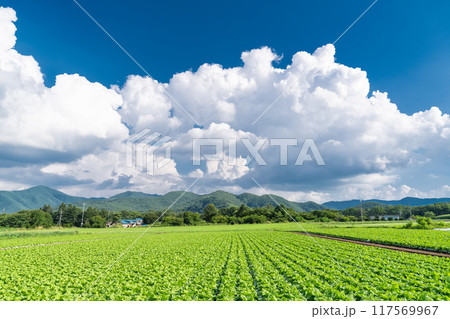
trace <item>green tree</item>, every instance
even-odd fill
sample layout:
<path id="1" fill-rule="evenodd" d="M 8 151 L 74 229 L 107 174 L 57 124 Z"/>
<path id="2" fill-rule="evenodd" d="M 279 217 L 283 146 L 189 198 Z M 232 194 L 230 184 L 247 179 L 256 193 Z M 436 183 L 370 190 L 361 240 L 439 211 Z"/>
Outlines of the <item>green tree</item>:
<path id="1" fill-rule="evenodd" d="M 90 225 L 90 227 L 95 228 L 102 228 L 106 226 L 106 219 L 99 215 L 95 215 L 89 219 Z"/>
<path id="2" fill-rule="evenodd" d="M 211 221 L 212 223 L 221 224 L 226 224 L 228 222 L 228 218 L 225 216 L 221 215 L 217 215 L 213 217 Z"/>
<path id="3" fill-rule="evenodd" d="M 52 214 L 53 212 L 53 210 L 51 206 L 47 204 L 46 204 L 40 209 L 44 212 L 48 212 L 46 213 Z"/>
<path id="4" fill-rule="evenodd" d="M 417 217 L 416 221 L 419 226 L 419 228 L 428 228 L 432 223 L 432 222 L 431 218 L 427 217 Z"/>
<path id="5" fill-rule="evenodd" d="M 6 217 L 5 223 L 5 227 L 18 228 L 26 228 L 30 227 L 29 222 L 29 215 L 27 211 L 19 211 L 19 212 L 12 214 L 8 214 Z"/>
<path id="6" fill-rule="evenodd" d="M 228 223 L 233 225 L 236 224 L 240 224 L 244 221 L 240 220 L 242 219 L 234 216 L 230 216 L 232 217 L 228 217 Z"/>
<path id="7" fill-rule="evenodd" d="M 53 221 L 52 217 L 49 212 L 45 212 L 41 210 L 31 210 L 28 212 L 29 216 L 29 227 L 35 228 L 36 227 L 40 227 L 49 228 L 53 226 Z"/>
<path id="8" fill-rule="evenodd" d="M 386 214 L 391 215 L 396 215 L 401 216 L 402 212 L 402 206 L 400 205 L 396 205 L 394 206 L 390 206 L 386 207 Z"/>
<path id="9" fill-rule="evenodd" d="M 152 211 L 147 213 L 143 216 L 143 224 L 152 225 L 150 224 L 156 223 L 154 222 L 158 219 L 159 215 Z"/>
<path id="10" fill-rule="evenodd" d="M 358 205 L 356 206 L 344 209 L 341 213 L 345 216 L 353 216 L 358 219 L 356 220 L 361 220 L 361 205 Z M 367 211 L 364 209 L 362 209 L 363 220 L 366 216 L 367 218 Z"/>
<path id="11" fill-rule="evenodd" d="M 219 212 L 220 215 L 228 216 L 229 217 L 238 215 L 237 214 L 238 208 L 234 206 L 229 206 L 231 207 L 225 207 L 220 209 Z"/>
<path id="12" fill-rule="evenodd" d="M 217 209 L 214 205 L 215 204 L 208 204 L 203 210 L 203 219 L 208 222 L 211 222 L 213 217 L 218 215 L 219 213 Z"/>
<path id="13" fill-rule="evenodd" d="M 373 216 L 381 216 L 385 215 L 385 208 L 382 206 L 376 206 L 371 209 L 370 210 L 370 215 Z"/>
<path id="14" fill-rule="evenodd" d="M 81 222 L 82 209 L 71 204 L 70 203 L 64 211 L 63 209 L 63 215 L 62 222 L 63 226 L 68 227 L 76 226 L 80 226 Z"/>
<path id="15" fill-rule="evenodd" d="M 285 212 L 288 211 L 288 210 L 285 205 L 281 204 L 282 205 L 277 205 L 273 210 L 270 217 L 272 221 L 276 222 L 280 222 L 288 220 L 286 218 L 287 216 Z"/>
<path id="16" fill-rule="evenodd" d="M 431 211 L 427 211 L 424 213 L 424 217 L 432 219 L 433 219 L 437 216 Z"/>
<path id="17" fill-rule="evenodd" d="M 200 220 L 200 214 L 196 212 L 194 213 L 190 211 L 188 211 L 183 213 L 184 224 L 189 225 L 197 225 Z"/>
<path id="18" fill-rule="evenodd" d="M 163 216 L 162 223 L 163 225 L 172 226 L 182 226 L 183 224 L 183 219 L 178 217 L 172 216 L 165 216 L 164 218 Z"/>
<path id="19" fill-rule="evenodd" d="M 236 214 L 237 217 L 242 217 L 240 218 L 250 215 L 252 213 L 250 208 L 243 204 L 242 204 L 237 211 Z"/>
<path id="20" fill-rule="evenodd" d="M 264 223 L 268 220 L 267 219 L 265 216 L 261 216 L 254 214 L 247 216 L 243 218 L 244 223 L 249 224 L 257 224 Z"/>

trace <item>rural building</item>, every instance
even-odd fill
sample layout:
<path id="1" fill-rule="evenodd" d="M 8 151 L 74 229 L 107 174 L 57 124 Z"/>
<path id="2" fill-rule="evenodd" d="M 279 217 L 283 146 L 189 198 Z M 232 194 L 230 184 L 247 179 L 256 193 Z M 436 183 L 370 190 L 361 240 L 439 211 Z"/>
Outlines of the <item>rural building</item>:
<path id="1" fill-rule="evenodd" d="M 120 222 L 124 228 L 129 228 L 138 226 L 142 225 L 143 220 L 142 218 L 139 218 L 135 219 L 129 219 L 121 220 Z"/>
<path id="2" fill-rule="evenodd" d="M 388 220 L 390 219 L 395 220 L 399 220 L 400 218 L 400 216 L 398 215 L 381 215 L 377 216 L 370 216 L 370 219 L 373 220 L 376 218 L 378 218 L 380 220 Z"/>

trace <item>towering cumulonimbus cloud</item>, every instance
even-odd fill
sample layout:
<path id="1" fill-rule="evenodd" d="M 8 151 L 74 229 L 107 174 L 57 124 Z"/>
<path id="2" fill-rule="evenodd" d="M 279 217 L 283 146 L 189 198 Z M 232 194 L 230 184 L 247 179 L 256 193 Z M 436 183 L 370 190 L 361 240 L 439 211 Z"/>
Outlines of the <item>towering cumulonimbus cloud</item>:
<path id="1" fill-rule="evenodd" d="M 106 87 L 78 75 L 59 74 L 53 87 L 46 87 L 38 64 L 33 57 L 22 55 L 15 50 L 15 11 L 0 7 L 0 187 L 25 186 L 48 181 L 58 188 L 80 194 L 115 194 L 119 188 L 161 193 L 188 186 L 193 178 L 201 177 L 194 190 L 206 192 L 219 188 L 238 192 L 246 190 L 261 192 L 252 177 L 270 191 L 297 200 L 322 200 L 364 197 L 396 198 L 402 196 L 449 196 L 448 185 L 434 183 L 434 189 L 420 190 L 420 178 L 415 185 L 405 185 L 403 179 L 413 171 L 436 176 L 448 174 L 445 163 L 449 156 L 450 118 L 437 107 L 410 115 L 401 112 L 385 92 L 371 91 L 366 71 L 336 63 L 334 45 L 321 46 L 313 53 L 297 52 L 285 68 L 275 67 L 281 57 L 267 46 L 242 53 L 242 66 L 225 68 L 217 64 L 203 64 L 196 70 L 175 74 L 167 84 L 147 77 L 130 75 L 123 86 Z M 125 141 L 130 135 L 147 128 L 171 137 L 172 160 L 164 169 L 151 176 L 124 165 Z M 192 165 L 192 142 L 194 138 L 222 138 L 226 147 L 232 138 L 237 144 L 236 154 L 225 147 L 221 154 L 222 161 L 203 161 L 201 166 Z M 307 138 L 313 139 L 327 164 L 320 167 L 309 161 L 302 166 L 293 165 L 303 142 Z M 262 165 L 246 160 L 248 152 L 242 143 L 244 139 L 253 142 L 263 139 L 267 141 L 259 151 L 268 164 Z M 280 165 L 279 150 L 269 140 L 280 138 L 298 139 L 298 146 L 289 146 L 288 165 Z M 26 178 L 13 177 L 11 171 L 26 170 Z"/>
<path id="2" fill-rule="evenodd" d="M 75 157 L 90 153 L 99 148 L 106 148 L 127 138 L 128 131 L 116 109 L 123 104 L 122 97 L 113 90 L 109 89 L 98 83 L 91 83 L 85 78 L 76 74 L 72 75 L 64 74 L 57 76 L 55 85 L 49 88 L 44 85 L 43 75 L 34 57 L 21 55 L 13 48 L 15 44 L 14 27 L 13 22 L 17 20 L 13 9 L 3 8 L 0 11 L 0 27 L 1 31 L 0 44 L 0 142 L 4 147 L 2 154 L 7 157 L 8 145 L 13 149 L 23 147 L 24 156 L 27 156 L 27 149 L 47 151 L 70 153 Z M 30 150 L 30 161 L 34 159 Z"/>

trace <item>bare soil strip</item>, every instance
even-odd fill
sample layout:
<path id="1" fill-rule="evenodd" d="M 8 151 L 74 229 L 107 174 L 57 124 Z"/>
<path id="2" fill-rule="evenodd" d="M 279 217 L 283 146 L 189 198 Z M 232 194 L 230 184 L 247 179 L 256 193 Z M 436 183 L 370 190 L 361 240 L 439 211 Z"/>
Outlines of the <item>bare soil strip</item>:
<path id="1" fill-rule="evenodd" d="M 420 249 L 406 248 L 404 247 L 381 244 L 365 241 L 349 239 L 338 237 L 329 236 L 311 233 L 299 232 L 293 232 L 293 233 L 310 236 L 340 241 L 369 246 L 394 250 L 404 252 L 411 253 L 415 253 L 419 254 L 450 258 L 450 254 L 441 252 L 437 252 Z"/>

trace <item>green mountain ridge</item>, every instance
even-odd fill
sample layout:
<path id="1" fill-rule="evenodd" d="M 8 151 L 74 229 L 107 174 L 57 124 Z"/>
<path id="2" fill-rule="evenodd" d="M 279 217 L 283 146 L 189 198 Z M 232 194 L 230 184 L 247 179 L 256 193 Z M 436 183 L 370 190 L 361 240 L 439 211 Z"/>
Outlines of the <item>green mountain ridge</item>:
<path id="1" fill-rule="evenodd" d="M 213 204 L 218 208 L 222 208 L 232 206 L 239 206 L 244 204 L 250 207 L 262 207 L 268 205 L 277 206 L 273 199 L 279 203 L 292 208 L 298 211 L 309 211 L 317 209 L 325 209 L 325 207 L 314 202 L 300 203 L 289 201 L 281 197 L 274 195 L 264 195 L 260 196 L 248 193 L 237 195 L 223 191 L 216 191 L 212 193 L 203 195 L 187 192 L 170 192 L 164 195 L 143 197 L 139 198 L 110 198 L 105 200 L 89 199 L 83 202 L 88 206 L 107 209 L 116 211 L 125 210 L 144 212 L 151 210 L 164 210 L 170 207 L 170 210 L 177 211 L 195 211 L 200 212 L 203 208 L 209 204 Z M 74 203 L 79 207 L 83 203 Z"/>
<path id="2" fill-rule="evenodd" d="M 59 206 L 62 202 L 69 203 L 79 202 L 86 198 L 81 197 L 71 196 L 64 193 L 45 186 L 37 186 L 25 190 L 17 191 L 0 191 L 0 211 L 2 212 L 11 213 L 27 209 L 33 209 L 42 207 L 44 204 L 48 204 L 52 206 Z"/>
<path id="3" fill-rule="evenodd" d="M 110 197 L 110 199 L 127 198 L 144 198 L 156 196 L 160 196 L 156 194 L 149 194 L 141 192 L 127 191 L 126 192 L 120 193 Z"/>
<path id="4" fill-rule="evenodd" d="M 313 202 L 300 203 L 289 201 L 279 196 L 273 195 L 264 195 L 260 196 L 249 193 L 245 193 L 237 195 L 223 191 L 216 191 L 212 193 L 201 195 L 189 192 L 178 191 L 170 192 L 164 195 L 148 194 L 141 192 L 137 192 L 129 191 L 117 194 L 109 198 L 90 198 L 71 196 L 56 190 L 43 186 L 37 186 L 21 191 L 0 191 L 0 212 L 4 209 L 6 213 L 11 213 L 27 209 L 35 209 L 43 207 L 46 204 L 56 207 L 62 203 L 71 204 L 81 207 L 85 204 L 96 208 L 116 211 L 125 210 L 142 212 L 146 212 L 152 210 L 164 210 L 169 209 L 175 211 L 186 211 L 188 210 L 200 212 L 205 206 L 212 203 L 219 208 L 234 206 L 239 206 L 244 204 L 250 207 L 262 207 L 268 205 L 277 206 L 273 199 L 279 203 L 292 208 L 298 211 L 309 211 L 317 209 L 324 209 L 325 207 Z"/>
<path id="5" fill-rule="evenodd" d="M 450 198 L 424 198 L 406 197 L 399 200 L 384 200 L 374 199 L 366 200 L 362 201 L 363 208 L 371 208 L 375 206 L 389 206 L 402 205 L 406 206 L 410 205 L 411 207 L 427 205 L 437 203 L 450 202 Z M 336 209 L 341 210 L 352 207 L 359 206 L 361 202 L 358 200 L 349 200 L 347 201 L 332 201 L 324 203 L 322 205 L 331 209 Z"/>
<path id="6" fill-rule="evenodd" d="M 45 186 L 36 186 L 25 190 L 17 191 L 0 191 L 0 212 L 11 213 L 27 209 L 35 209 L 43 207 L 45 203 L 57 208 L 62 202 L 82 207 L 84 202 L 87 206 L 107 209 L 115 211 L 124 210 L 143 212 L 154 210 L 162 211 L 168 209 L 175 211 L 200 211 L 207 205 L 211 203 L 220 208 L 232 206 L 239 206 L 243 204 L 253 208 L 269 205 L 276 206 L 276 202 L 292 208 L 297 211 L 309 211 L 325 209 L 343 209 L 360 205 L 360 200 L 326 202 L 321 205 L 314 202 L 294 202 L 275 195 L 257 195 L 250 193 L 244 193 L 237 195 L 223 191 L 216 191 L 212 193 L 202 195 L 189 192 L 178 191 L 170 192 L 164 195 L 149 194 L 141 192 L 127 191 L 108 198 L 89 198 L 72 196 Z M 385 201 L 376 199 L 363 201 L 363 208 L 371 208 L 375 206 L 398 205 L 406 205 L 417 206 L 450 201 L 450 198 L 433 198 L 425 199 L 408 197 L 397 201 Z"/>

